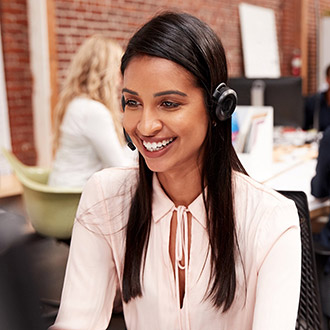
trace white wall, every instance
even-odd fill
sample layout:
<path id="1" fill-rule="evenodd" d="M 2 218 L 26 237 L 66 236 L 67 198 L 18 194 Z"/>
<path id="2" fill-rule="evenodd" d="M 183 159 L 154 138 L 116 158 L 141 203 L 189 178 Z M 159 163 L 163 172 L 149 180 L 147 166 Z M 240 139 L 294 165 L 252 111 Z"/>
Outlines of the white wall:
<path id="1" fill-rule="evenodd" d="M 325 89 L 327 86 L 325 80 L 325 71 L 327 66 L 330 65 L 330 16 L 326 16 L 321 18 L 320 22 L 320 26 L 319 55 L 319 84 L 318 88 L 321 89 Z"/>
<path id="2" fill-rule="evenodd" d="M 3 57 L 2 47 L 1 32 L 1 24 L 0 26 L 0 147 L 4 147 L 11 150 L 10 126 L 9 125 L 8 111 L 7 98 L 5 80 L 4 70 Z M 0 175 L 10 174 L 11 170 L 10 165 L 6 161 L 0 151 Z"/>
<path id="3" fill-rule="evenodd" d="M 28 0 L 28 17 L 29 31 L 31 68 L 33 79 L 33 93 L 32 100 L 33 108 L 34 130 L 35 142 L 37 154 L 37 165 L 50 166 L 52 157 L 51 136 L 51 107 L 50 98 L 51 94 L 50 87 L 50 74 L 49 59 L 48 36 L 47 11 L 47 0 Z"/>
<path id="4" fill-rule="evenodd" d="M 272 9 L 266 8 L 245 3 L 240 3 L 239 8 L 240 22 L 242 41 L 244 65 L 245 76 L 248 78 L 279 78 L 281 74 L 280 71 L 280 66 L 278 46 L 276 30 L 275 13 Z"/>

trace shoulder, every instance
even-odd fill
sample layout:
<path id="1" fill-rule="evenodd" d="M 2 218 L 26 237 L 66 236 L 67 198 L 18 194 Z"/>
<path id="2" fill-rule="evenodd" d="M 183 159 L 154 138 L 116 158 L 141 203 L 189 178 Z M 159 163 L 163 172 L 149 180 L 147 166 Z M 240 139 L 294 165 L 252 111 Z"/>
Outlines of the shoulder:
<path id="1" fill-rule="evenodd" d="M 132 197 L 134 193 L 138 177 L 138 168 L 118 168 L 112 167 L 100 171 L 93 174 L 84 187 L 78 209 L 76 218 L 85 225 L 91 227 L 108 225 L 109 219 L 112 223 L 112 228 L 116 222 L 117 223 L 122 224 L 126 217 L 130 208 Z M 104 228 L 103 228 L 102 232 L 109 230 Z"/>
<path id="2" fill-rule="evenodd" d="M 287 198 L 278 192 L 267 186 L 257 182 L 251 178 L 243 174 L 234 172 L 234 199 L 235 211 L 237 218 L 238 226 L 245 229 L 249 228 L 250 233 L 254 232 L 259 235 L 263 233 L 267 236 L 268 234 L 273 235 L 279 235 L 290 227 L 295 227 L 299 228 L 299 221 L 297 209 L 293 200 Z"/>
<path id="3" fill-rule="evenodd" d="M 138 176 L 138 169 L 135 167 L 112 167 L 100 171 L 93 174 L 86 184 L 83 190 L 82 198 L 87 195 L 92 198 L 96 202 L 105 201 L 111 198 L 117 198 L 121 197 L 130 191 L 135 188 Z"/>
<path id="4" fill-rule="evenodd" d="M 90 180 L 92 184 L 96 183 L 102 190 L 105 196 L 117 196 L 130 190 L 136 185 L 138 176 L 138 167 L 110 167 L 112 168 L 107 168 L 98 172 L 93 175 Z"/>
<path id="5" fill-rule="evenodd" d="M 75 124 L 75 126 L 79 127 L 81 131 L 85 132 L 85 134 L 90 134 L 86 132 L 91 132 L 91 135 L 101 131 L 104 131 L 104 129 L 113 129 L 113 121 L 112 116 L 109 110 L 105 105 L 100 102 L 90 99 L 86 97 L 76 97 L 68 105 L 66 113 L 66 117 L 67 121 Z"/>
<path id="6" fill-rule="evenodd" d="M 237 196 L 238 202 L 244 202 L 255 203 L 260 204 L 260 202 L 267 204 L 274 205 L 282 205 L 287 204 L 292 205 L 293 202 L 284 196 L 273 189 L 267 186 L 256 181 L 248 176 L 238 172 L 234 172 L 234 176 L 233 180 L 235 196 Z"/>
<path id="7" fill-rule="evenodd" d="M 238 234 L 246 249 L 255 255 L 258 264 L 260 264 L 264 257 L 281 236 L 288 230 L 300 231 L 299 218 L 297 209 L 293 200 L 287 198 L 276 191 L 264 185 L 259 183 L 247 176 L 239 173 L 235 173 L 234 178 L 234 208 Z M 294 244 L 300 245 L 299 239 Z"/>
<path id="8" fill-rule="evenodd" d="M 89 98 L 80 96 L 81 97 L 76 97 L 69 103 L 67 111 L 69 111 L 74 114 L 85 115 L 85 116 L 89 114 L 90 113 L 109 114 L 109 110 L 108 109 L 105 105 L 100 102 L 93 100 Z"/>

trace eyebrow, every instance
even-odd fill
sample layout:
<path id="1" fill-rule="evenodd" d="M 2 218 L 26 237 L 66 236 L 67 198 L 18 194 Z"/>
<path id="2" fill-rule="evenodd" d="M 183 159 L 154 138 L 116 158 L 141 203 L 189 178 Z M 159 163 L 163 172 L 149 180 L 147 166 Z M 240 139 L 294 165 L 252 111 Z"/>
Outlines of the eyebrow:
<path id="1" fill-rule="evenodd" d="M 155 97 L 166 95 L 174 94 L 182 96 L 186 96 L 188 95 L 184 93 L 176 90 L 170 90 L 166 91 L 160 92 L 154 94 L 154 98 Z"/>
<path id="2" fill-rule="evenodd" d="M 167 95 L 174 94 L 182 96 L 186 96 L 188 95 L 184 93 L 176 90 L 167 90 L 169 91 L 164 91 L 153 94 L 154 97 L 157 97 Z M 138 93 L 129 89 L 125 88 L 123 88 L 122 91 L 122 93 L 126 92 L 131 94 L 134 95 L 138 96 Z"/>
<path id="3" fill-rule="evenodd" d="M 138 96 L 138 93 L 129 89 L 125 88 L 123 88 L 122 91 L 122 93 L 126 92 L 131 94 L 134 95 Z"/>

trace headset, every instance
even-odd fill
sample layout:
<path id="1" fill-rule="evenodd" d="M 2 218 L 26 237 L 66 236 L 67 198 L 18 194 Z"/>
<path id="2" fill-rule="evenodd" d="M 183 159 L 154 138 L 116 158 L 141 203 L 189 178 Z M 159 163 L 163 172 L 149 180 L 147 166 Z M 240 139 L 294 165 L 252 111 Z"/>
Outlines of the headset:
<path id="1" fill-rule="evenodd" d="M 228 87 L 225 83 L 220 83 L 216 88 L 212 96 L 214 101 L 215 101 L 215 106 L 214 110 L 216 118 L 221 121 L 225 121 L 231 117 L 236 107 L 238 98 L 236 92 L 232 89 Z"/>
<path id="2" fill-rule="evenodd" d="M 214 110 L 216 118 L 221 121 L 225 121 L 231 117 L 236 107 L 237 103 L 237 95 L 235 91 L 224 84 L 226 83 L 220 83 L 216 88 L 212 96 L 215 103 L 215 107 Z M 136 149 L 130 137 L 123 128 L 125 137 L 128 147 L 133 151 Z M 125 99 L 123 95 L 121 98 L 121 103 L 123 111 L 125 111 Z"/>
<path id="3" fill-rule="evenodd" d="M 136 148 L 132 141 L 130 137 L 124 128 L 123 127 L 123 131 L 127 144 L 127 145 L 133 152 Z M 122 96 L 121 99 L 121 104 L 123 111 L 125 111 L 125 107 L 126 105 L 124 96 Z"/>

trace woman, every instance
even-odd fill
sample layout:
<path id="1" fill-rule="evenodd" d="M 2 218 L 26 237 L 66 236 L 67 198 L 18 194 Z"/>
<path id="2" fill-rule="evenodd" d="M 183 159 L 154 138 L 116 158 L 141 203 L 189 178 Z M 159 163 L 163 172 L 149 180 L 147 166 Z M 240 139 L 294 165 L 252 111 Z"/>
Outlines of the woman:
<path id="1" fill-rule="evenodd" d="M 124 145 L 124 140 L 118 92 L 120 79 L 120 60 L 123 52 L 119 44 L 105 36 L 95 35 L 86 40 L 81 46 L 71 62 L 68 74 L 55 111 L 54 125 L 54 149 L 55 157 L 51 174 L 48 183 L 52 186 L 59 186 L 82 187 L 93 173 L 103 168 L 114 166 L 126 166 L 135 164 L 134 157 Z"/>
<path id="2" fill-rule="evenodd" d="M 70 254 L 59 314 L 53 329 L 106 329 L 117 288 L 122 292 L 124 314 L 127 329 L 245 329 L 263 330 L 294 329 L 299 299 L 300 275 L 300 242 L 298 217 L 294 204 L 275 192 L 255 182 L 244 173 L 231 144 L 231 113 L 234 109 L 233 92 L 222 84 L 227 81 L 227 68 L 224 50 L 215 33 L 198 19 L 187 14 L 165 13 L 152 19 L 133 36 L 122 59 L 124 120 L 124 128 L 139 152 L 139 169 L 111 169 L 96 173 L 85 187 L 74 228 Z"/>

